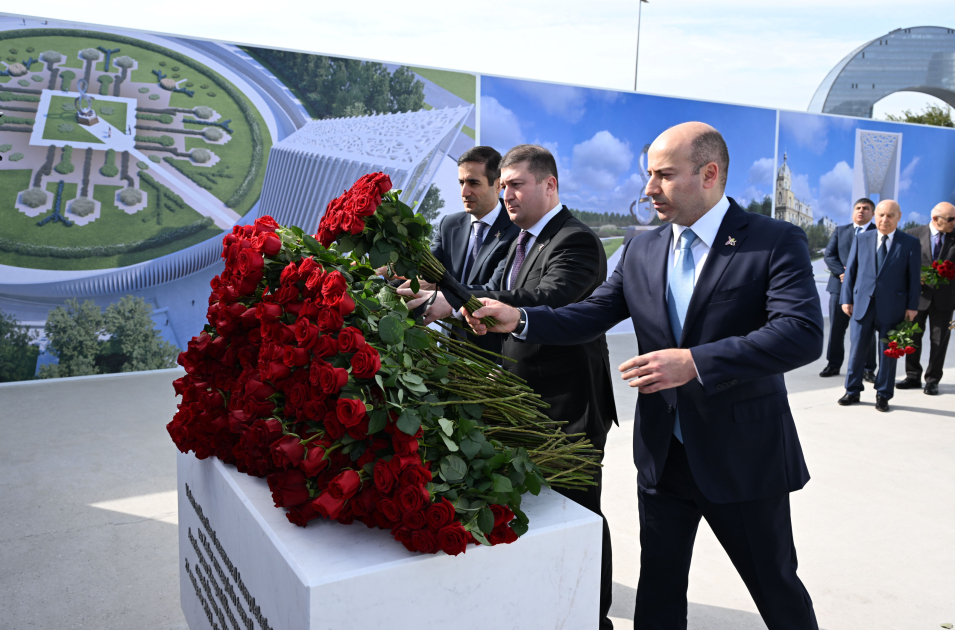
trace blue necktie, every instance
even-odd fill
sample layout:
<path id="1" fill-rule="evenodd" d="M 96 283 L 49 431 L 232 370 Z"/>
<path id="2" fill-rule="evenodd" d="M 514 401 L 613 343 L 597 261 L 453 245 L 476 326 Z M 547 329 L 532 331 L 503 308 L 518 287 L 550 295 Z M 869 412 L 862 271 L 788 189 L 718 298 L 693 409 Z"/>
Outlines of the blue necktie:
<path id="1" fill-rule="evenodd" d="M 880 271 L 886 257 L 887 253 L 887 243 L 888 235 L 883 235 L 881 245 L 877 252 L 877 276 Z"/>
<path id="2" fill-rule="evenodd" d="M 460 282 L 467 284 L 470 271 L 477 257 L 478 252 L 483 243 L 483 234 L 486 224 L 480 221 L 475 221 L 472 225 L 473 228 L 466 260 L 465 265 Z"/>
<path id="3" fill-rule="evenodd" d="M 933 249 L 933 261 L 939 260 L 941 256 L 942 234 L 940 231 L 936 236 L 936 240 L 935 245 Z"/>
<path id="4" fill-rule="evenodd" d="M 695 263 L 691 247 L 697 236 L 691 229 L 687 228 L 681 233 L 678 249 L 675 254 L 674 265 L 670 271 L 668 281 L 669 289 L 667 297 L 669 320 L 674 337 L 679 347 L 688 306 L 693 293 L 695 282 Z M 677 409 L 673 433 L 682 444 L 683 440 L 678 409 Z"/>
<path id="5" fill-rule="evenodd" d="M 857 226 L 855 229 L 855 235 L 858 236 L 863 230 L 863 228 Z"/>

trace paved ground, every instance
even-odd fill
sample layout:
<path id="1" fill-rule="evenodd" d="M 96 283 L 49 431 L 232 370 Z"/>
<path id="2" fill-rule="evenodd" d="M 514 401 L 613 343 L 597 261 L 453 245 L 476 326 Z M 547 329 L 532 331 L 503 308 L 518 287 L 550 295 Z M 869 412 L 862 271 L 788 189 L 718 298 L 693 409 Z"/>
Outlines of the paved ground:
<path id="1" fill-rule="evenodd" d="M 170 383 L 178 370 L 151 373 L 0 385 L 0 599 L 0 628 L 14 630 L 30 628 L 185 629 L 178 602 L 175 482 L 175 450 L 163 427 L 176 410 Z M 792 405 L 813 480 L 792 498 L 800 572 L 814 600 L 821 627 L 827 630 L 938 628 L 942 622 L 955 622 L 955 411 L 954 362 L 937 397 L 900 391 L 889 414 L 875 412 L 872 391 L 864 393 L 865 405 L 843 409 L 834 403 L 842 392 L 840 379 L 819 379 L 820 361 L 789 376 Z M 635 478 L 630 451 L 635 394 L 621 382 L 616 392 L 621 425 L 612 431 L 608 447 L 605 507 L 614 531 L 616 628 L 629 629 L 639 565 Z M 742 583 L 706 525 L 702 525 L 690 578 L 690 628 L 713 630 L 764 628 Z M 610 337 L 613 366 L 637 352 L 631 335 Z"/>

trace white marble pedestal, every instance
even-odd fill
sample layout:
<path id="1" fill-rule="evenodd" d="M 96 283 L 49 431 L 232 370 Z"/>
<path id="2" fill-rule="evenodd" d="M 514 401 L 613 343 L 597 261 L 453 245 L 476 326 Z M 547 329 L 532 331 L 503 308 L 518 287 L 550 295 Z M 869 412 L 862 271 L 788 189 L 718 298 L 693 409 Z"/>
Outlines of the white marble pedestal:
<path id="1" fill-rule="evenodd" d="M 304 529 L 287 522 L 284 510 L 273 507 L 266 481 L 242 474 L 214 458 L 201 461 L 190 455 L 178 454 L 178 474 L 181 607 L 191 630 L 207 629 L 230 630 L 417 630 L 430 627 L 454 627 L 462 630 L 549 629 L 582 630 L 597 628 L 602 524 L 598 516 L 546 488 L 538 498 L 526 494 L 522 507 L 530 519 L 530 530 L 514 544 L 492 547 L 470 546 L 465 554 L 454 556 L 410 553 L 386 531 L 368 529 L 360 523 L 346 526 L 333 522 L 313 521 Z"/>

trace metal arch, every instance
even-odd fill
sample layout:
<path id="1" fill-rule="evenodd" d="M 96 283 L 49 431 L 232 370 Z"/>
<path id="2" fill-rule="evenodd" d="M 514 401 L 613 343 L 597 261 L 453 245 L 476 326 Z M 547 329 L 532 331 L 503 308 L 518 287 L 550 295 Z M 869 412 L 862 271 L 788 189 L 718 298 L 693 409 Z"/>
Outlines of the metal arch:
<path id="1" fill-rule="evenodd" d="M 631 216 L 641 225 L 649 225 L 652 221 L 655 214 L 652 207 L 652 201 L 645 193 L 646 186 L 648 182 L 646 163 L 646 158 L 650 145 L 646 144 L 643 148 L 639 157 L 640 170 L 638 174 L 642 181 L 642 187 L 644 195 L 638 198 L 631 203 L 629 209 Z"/>
<path id="2" fill-rule="evenodd" d="M 955 107 L 955 29 L 945 27 L 921 26 L 897 29 L 859 47 L 839 62 L 827 75 L 816 91 L 808 107 L 809 112 L 838 114 L 871 118 L 873 105 L 884 97 L 897 92 L 911 91 L 929 94 Z"/>

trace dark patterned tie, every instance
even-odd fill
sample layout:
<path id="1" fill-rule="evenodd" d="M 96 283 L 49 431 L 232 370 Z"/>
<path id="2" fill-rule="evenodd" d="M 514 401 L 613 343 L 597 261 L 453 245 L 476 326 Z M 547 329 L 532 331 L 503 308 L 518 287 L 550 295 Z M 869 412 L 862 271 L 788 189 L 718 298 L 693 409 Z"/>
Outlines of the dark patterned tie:
<path id="1" fill-rule="evenodd" d="M 881 245 L 877 253 L 877 274 L 879 273 L 886 257 L 887 253 L 887 245 L 888 235 L 883 235 Z"/>
<path id="2" fill-rule="evenodd" d="M 460 281 L 466 284 L 468 281 L 469 274 L 473 266 L 484 240 L 483 235 L 486 224 L 480 221 L 474 222 L 465 265 Z"/>
<path id="3" fill-rule="evenodd" d="M 529 232 L 525 230 L 522 230 L 519 235 L 515 258 L 513 262 L 510 276 L 509 289 L 513 289 L 518 275 L 526 255 L 526 245 L 531 236 Z"/>
<path id="4" fill-rule="evenodd" d="M 936 235 L 936 240 L 933 251 L 933 261 L 936 261 L 940 258 L 941 254 L 942 238 L 943 234 L 939 231 Z"/>

